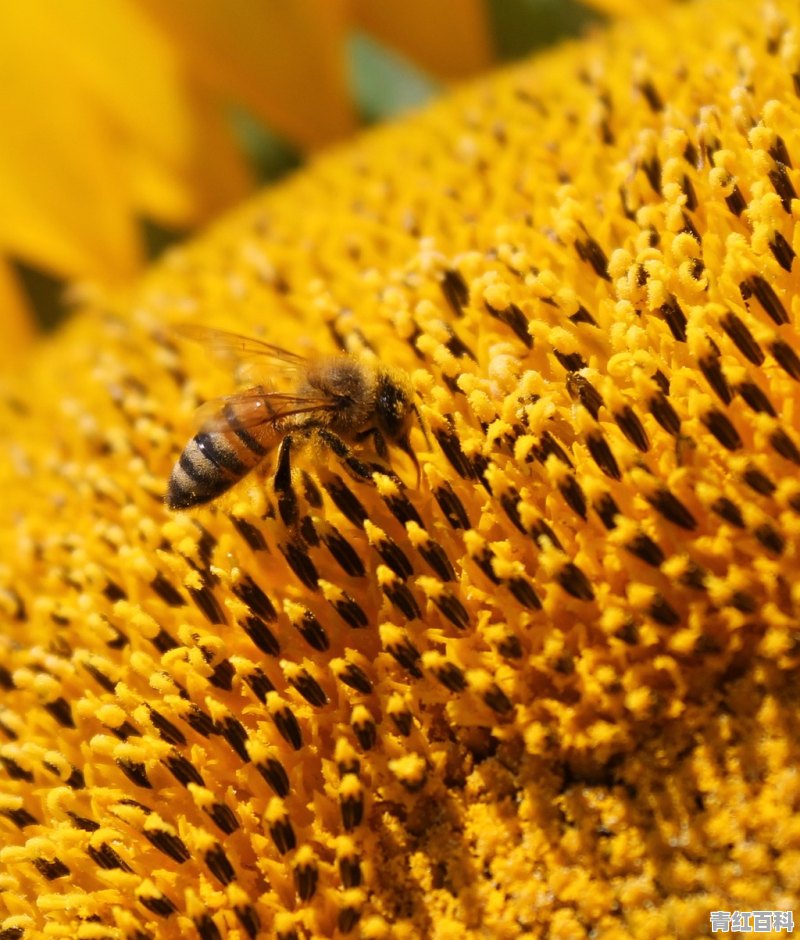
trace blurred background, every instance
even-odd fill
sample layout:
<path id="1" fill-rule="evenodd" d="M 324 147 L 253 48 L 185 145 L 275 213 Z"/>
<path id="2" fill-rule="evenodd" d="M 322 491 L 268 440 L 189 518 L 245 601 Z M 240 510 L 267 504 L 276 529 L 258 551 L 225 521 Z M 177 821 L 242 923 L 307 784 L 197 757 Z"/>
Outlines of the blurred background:
<path id="1" fill-rule="evenodd" d="M 76 295 L 70 285 L 123 285 L 167 246 L 183 238 L 250 191 L 291 171 L 315 150 L 426 101 L 447 86 L 580 33 L 635 4 L 620 0 L 315 0 L 101 0 L 70 4 L 30 0 L 0 5 L 0 312 L 0 364 L 12 362 L 32 339 L 62 321 Z"/>

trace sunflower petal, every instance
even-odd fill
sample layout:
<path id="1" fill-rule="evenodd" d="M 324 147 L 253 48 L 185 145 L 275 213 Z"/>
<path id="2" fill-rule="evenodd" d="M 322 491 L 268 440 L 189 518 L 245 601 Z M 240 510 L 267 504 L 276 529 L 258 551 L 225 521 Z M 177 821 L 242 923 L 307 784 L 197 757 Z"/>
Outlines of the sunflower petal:
<path id="1" fill-rule="evenodd" d="M 347 132 L 355 126 L 355 116 L 349 102 L 343 52 L 345 21 L 343 0 L 297 0 L 291 3 L 272 0 L 257 5 L 245 0 L 221 4 L 213 0 L 175 0 L 167 5 L 156 0 L 142 0 L 143 5 L 180 44 L 193 68 L 223 94 L 237 100 L 272 127 L 303 148 L 313 147 Z"/>
<path id="2" fill-rule="evenodd" d="M 36 3 L 5 5 L 0 13 L 0 82 L 15 93 L 0 95 L 0 124 L 3 128 L 3 145 L 0 149 L 0 241 L 10 252 L 47 269 L 74 276 L 127 275 L 135 269 L 138 253 L 127 188 L 120 181 L 116 158 L 117 142 L 112 129 L 98 119 L 95 103 L 86 93 L 65 55 L 57 8 Z M 48 121 L 41 121 L 40 103 L 47 102 Z M 37 55 L 32 58 L 29 47 L 37 48 Z"/>
<path id="3" fill-rule="evenodd" d="M 491 62 L 493 54 L 486 5 L 482 0 L 438 0 L 434 3 L 424 0 L 408 0 L 403 4 L 381 2 L 377 0 L 352 0 L 353 19 L 365 30 L 381 41 L 404 54 L 421 67 L 442 79 L 454 80 L 466 77 L 485 67 Z"/>

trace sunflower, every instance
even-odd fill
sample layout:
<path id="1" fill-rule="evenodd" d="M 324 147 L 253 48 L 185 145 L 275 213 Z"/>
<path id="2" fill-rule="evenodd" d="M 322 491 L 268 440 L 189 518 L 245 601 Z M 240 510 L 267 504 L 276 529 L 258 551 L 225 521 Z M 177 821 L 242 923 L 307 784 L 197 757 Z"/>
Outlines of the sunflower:
<path id="1" fill-rule="evenodd" d="M 348 51 L 355 41 L 386 43 L 432 77 L 447 81 L 475 73 L 492 61 L 487 7 L 481 0 L 443 0 L 421 17 L 422 4 L 385 5 L 370 0 L 277 2 L 220 4 L 198 0 L 166 4 L 144 0 L 106 0 L 97 8 L 59 8 L 40 0 L 0 10 L 0 57 L 4 82 L 0 94 L 0 117 L 6 129 L 0 149 L 0 179 L 3 327 L 0 357 L 7 359 L 35 334 L 36 315 L 47 324 L 67 303 L 58 294 L 60 285 L 75 281 L 120 287 L 140 269 L 151 249 L 195 227 L 251 191 L 257 170 L 272 174 L 293 164 L 299 154 L 351 133 L 358 124 L 359 90 L 348 70 Z"/>
<path id="2" fill-rule="evenodd" d="M 702 0 L 623 24 L 478 81 L 403 121 L 366 133 L 244 205 L 190 245 L 172 250 L 134 286 L 92 302 L 3 386 L 0 528 L 0 759 L 4 783 L 0 801 L 0 937 L 143 938 L 550 936 L 554 938 L 706 936 L 719 912 L 768 912 L 778 930 L 800 900 L 800 852 L 797 714 L 800 511 L 800 349 L 795 219 L 800 151 L 800 15 L 794 5 Z M 168 512 L 162 495 L 201 402 L 236 390 L 232 372 L 210 366 L 205 351 L 176 340 L 173 327 L 188 322 L 262 337 L 307 357 L 340 349 L 407 374 L 420 417 L 410 433 L 422 480 L 402 451 L 383 462 L 363 444 L 366 476 L 326 449 L 298 449 L 290 477 L 297 519 L 282 512 L 271 457 L 218 500 L 187 512 Z"/>

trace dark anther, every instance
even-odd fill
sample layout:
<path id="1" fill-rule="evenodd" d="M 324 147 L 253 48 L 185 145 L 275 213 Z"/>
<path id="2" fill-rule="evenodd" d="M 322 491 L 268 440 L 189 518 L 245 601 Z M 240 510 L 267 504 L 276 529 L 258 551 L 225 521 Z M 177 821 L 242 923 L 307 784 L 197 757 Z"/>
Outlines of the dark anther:
<path id="1" fill-rule="evenodd" d="M 281 647 L 277 638 L 262 619 L 256 616 L 248 616 L 239 622 L 239 624 L 254 644 L 263 652 L 271 656 L 277 656 L 280 652 Z"/>
<path id="2" fill-rule="evenodd" d="M 651 79 L 643 79 L 638 86 L 640 91 L 644 97 L 650 109 L 655 113 L 662 111 L 664 107 L 663 101 Z"/>
<path id="3" fill-rule="evenodd" d="M 729 523 L 739 529 L 743 529 L 745 525 L 741 510 L 729 498 L 722 496 L 717 498 L 711 506 L 712 511 Z"/>
<path id="4" fill-rule="evenodd" d="M 260 702 L 265 703 L 267 695 L 270 691 L 274 691 L 275 687 L 262 670 L 257 666 L 251 673 L 245 675 L 245 683 L 249 686 Z"/>
<path id="5" fill-rule="evenodd" d="M 308 671 L 303 668 L 297 674 L 290 677 L 289 682 L 303 697 L 308 703 L 315 707 L 321 707 L 328 703 L 328 698 L 324 690 Z"/>
<path id="6" fill-rule="evenodd" d="M 334 475 L 330 481 L 324 484 L 326 490 L 337 507 L 347 519 L 359 528 L 363 528 L 364 521 L 368 518 L 368 513 L 362 504 L 340 476 Z"/>
<path id="7" fill-rule="evenodd" d="M 614 419 L 627 439 L 639 450 L 643 452 L 647 452 L 651 446 L 645 430 L 639 418 L 629 405 L 624 405 L 622 409 L 614 414 Z"/>
<path id="8" fill-rule="evenodd" d="M 389 536 L 384 536 L 374 547 L 383 561 L 395 574 L 402 578 L 406 578 L 413 574 L 413 567 L 405 554 L 394 541 Z"/>
<path id="9" fill-rule="evenodd" d="M 461 669 L 454 664 L 450 663 L 446 663 L 436 667 L 433 671 L 439 682 L 451 691 L 457 693 L 463 691 L 466 687 L 466 680 Z"/>
<path id="10" fill-rule="evenodd" d="M 556 359 L 565 370 L 569 373 L 574 373 L 586 368 L 587 364 L 585 360 L 581 354 L 577 352 L 569 353 L 562 353 L 553 346 L 552 351 Z"/>
<path id="11" fill-rule="evenodd" d="M 764 523 L 756 528 L 754 533 L 759 542 L 771 553 L 775 555 L 781 555 L 784 550 L 786 542 L 784 537 L 770 523 Z"/>
<path id="12" fill-rule="evenodd" d="M 294 541 L 279 545 L 281 552 L 292 570 L 301 582 L 312 591 L 318 590 L 318 573 L 311 559 L 303 546 L 299 542 Z"/>
<path id="13" fill-rule="evenodd" d="M 584 520 L 587 518 L 587 504 L 585 496 L 580 486 L 574 476 L 568 475 L 558 486 L 559 490 L 570 508 Z"/>
<path id="14" fill-rule="evenodd" d="M 567 377 L 567 391 L 574 400 L 579 400 L 591 415 L 594 420 L 597 420 L 600 408 L 603 404 L 603 400 L 600 394 L 590 382 L 583 376 L 578 374 L 570 373 Z"/>
<path id="15" fill-rule="evenodd" d="M 451 581 L 455 579 L 455 571 L 452 564 L 440 544 L 432 539 L 429 539 L 418 547 L 418 551 L 423 558 L 442 581 Z"/>
<path id="16" fill-rule="evenodd" d="M 791 214 L 792 208 L 792 200 L 797 199 L 797 195 L 787 171 L 787 167 L 780 163 L 776 163 L 775 168 L 768 173 L 769 178 L 776 192 L 780 197 L 783 209 L 787 214 Z"/>
<path id="17" fill-rule="evenodd" d="M 800 465 L 800 451 L 797 446 L 782 428 L 777 428 L 770 436 L 769 440 L 772 447 L 778 454 L 796 465 Z"/>
<path id="18" fill-rule="evenodd" d="M 608 281 L 611 280 L 608 270 L 608 260 L 605 253 L 597 241 L 587 235 L 584 240 L 578 239 L 575 244 L 579 257 L 590 265 L 598 276 Z"/>
<path id="19" fill-rule="evenodd" d="M 463 505 L 448 482 L 444 481 L 441 485 L 434 488 L 433 494 L 449 525 L 454 529 L 470 529 L 470 522 Z"/>
<path id="20" fill-rule="evenodd" d="M 499 686 L 492 682 L 491 687 L 484 693 L 483 698 L 487 705 L 498 714 L 505 715 L 513 710 L 513 704 Z"/>
<path id="21" fill-rule="evenodd" d="M 650 615 L 658 622 L 666 626 L 677 626 L 681 621 L 680 615 L 666 600 L 662 595 L 656 594 L 652 601 L 649 610 Z"/>
<path id="22" fill-rule="evenodd" d="M 747 207 L 747 203 L 738 185 L 735 184 L 730 194 L 725 197 L 725 202 L 732 213 L 738 217 Z"/>
<path id="23" fill-rule="evenodd" d="M 504 309 L 499 310 L 486 303 L 486 308 L 489 314 L 509 327 L 528 349 L 533 348 L 533 338 L 530 334 L 529 329 L 529 322 L 520 308 L 513 303 Z"/>
<path id="24" fill-rule="evenodd" d="M 735 388 L 750 408 L 757 413 L 765 413 L 775 417 L 776 412 L 769 399 L 759 386 L 751 382 L 742 382 Z"/>
<path id="25" fill-rule="evenodd" d="M 621 472 L 613 453 L 604 436 L 599 431 L 595 433 L 591 433 L 586 436 L 586 443 L 590 453 L 594 461 L 604 474 L 615 480 L 621 479 Z"/>
<path id="26" fill-rule="evenodd" d="M 145 788 L 152 789 L 152 785 L 148 779 L 144 763 L 125 760 L 117 758 L 116 762 L 125 775 L 131 782 L 140 787 Z"/>
<path id="27" fill-rule="evenodd" d="M 660 312 L 675 339 L 681 342 L 685 342 L 687 337 L 686 329 L 687 327 L 687 320 L 683 311 L 675 298 L 672 297 L 660 307 Z"/>
<path id="28" fill-rule="evenodd" d="M 529 609 L 542 609 L 542 603 L 531 584 L 526 579 L 519 577 L 514 577 L 509 579 L 507 583 L 510 591 L 520 604 Z"/>
<path id="29" fill-rule="evenodd" d="M 364 577 L 365 569 L 360 557 L 350 543 L 337 530 L 331 529 L 321 536 L 324 543 L 345 573 L 353 577 Z"/>
<path id="30" fill-rule="evenodd" d="M 325 652 L 330 646 L 330 641 L 325 630 L 316 617 L 311 611 L 306 610 L 303 615 L 300 624 L 296 625 L 298 631 L 305 641 L 314 649 L 320 652 Z"/>
<path id="31" fill-rule="evenodd" d="M 778 363 L 791 378 L 800 381 L 800 359 L 792 347 L 787 343 L 781 340 L 776 340 L 770 345 L 770 350 Z"/>
<path id="32" fill-rule="evenodd" d="M 236 877 L 234 869 L 223 848 L 218 842 L 205 852 L 205 862 L 211 872 L 223 886 L 230 884 Z"/>
<path id="33" fill-rule="evenodd" d="M 351 688 L 365 695 L 371 694 L 373 687 L 371 682 L 366 673 L 360 667 L 353 663 L 349 663 L 338 675 L 339 680 Z"/>
<path id="34" fill-rule="evenodd" d="M 218 802 L 213 804 L 208 813 L 210 817 L 222 832 L 229 835 L 236 831 L 239 827 L 239 823 L 230 807 L 223 803 Z"/>
<path id="35" fill-rule="evenodd" d="M 697 528 L 697 521 L 689 510 L 668 489 L 658 489 L 646 499 L 664 517 L 681 528 L 691 531 Z"/>
<path id="36" fill-rule="evenodd" d="M 290 783 L 287 772 L 281 763 L 276 758 L 268 758 L 263 762 L 255 764 L 256 769 L 268 785 L 276 795 L 282 798 L 286 797 L 290 790 Z"/>
<path id="37" fill-rule="evenodd" d="M 593 504 L 593 508 L 600 518 L 605 528 L 610 531 L 617 527 L 616 518 L 620 513 L 619 508 L 613 498 L 609 493 L 603 493 Z"/>
<path id="38" fill-rule="evenodd" d="M 410 590 L 404 582 L 399 580 L 392 583 L 384 585 L 383 590 L 386 596 L 394 606 L 398 608 L 404 615 L 409 620 L 420 617 L 421 613 L 418 605 L 413 595 Z"/>
<path id="39" fill-rule="evenodd" d="M 269 833 L 278 851 L 282 856 L 296 847 L 296 836 L 288 816 L 284 817 L 269 824 Z"/>
<path id="40" fill-rule="evenodd" d="M 175 641 L 173 637 L 162 628 L 155 636 L 149 639 L 160 653 L 164 653 L 177 648 L 179 644 Z"/>
<path id="41" fill-rule="evenodd" d="M 411 675 L 415 678 L 421 678 L 422 674 L 417 664 L 420 659 L 420 654 L 417 648 L 413 644 L 408 637 L 404 637 L 402 641 L 398 643 L 392 643 L 387 645 L 387 650 L 399 664 L 403 668 Z"/>
<path id="42" fill-rule="evenodd" d="M 267 549 L 267 543 L 261 530 L 251 523 L 243 519 L 231 515 L 231 520 L 234 526 L 241 536 L 253 551 L 262 551 Z"/>
<path id="43" fill-rule="evenodd" d="M 146 828 L 141 831 L 142 833 L 154 847 L 178 863 L 181 864 L 189 860 L 191 854 L 185 843 L 176 835 L 163 830 Z"/>
<path id="44" fill-rule="evenodd" d="M 774 231 L 773 239 L 770 243 L 770 248 L 776 260 L 782 268 L 790 273 L 795 255 L 795 251 L 783 235 L 778 231 Z"/>
<path id="45" fill-rule="evenodd" d="M 458 317 L 463 316 L 463 308 L 469 304 L 469 289 L 467 284 L 462 275 L 456 269 L 444 270 L 440 284 L 444 296 L 454 314 Z"/>
<path id="46" fill-rule="evenodd" d="M 459 599 L 447 591 L 443 591 L 438 597 L 433 598 L 435 604 L 438 608 L 450 621 L 455 626 L 460 629 L 464 629 L 469 625 L 470 619 L 468 613 Z"/>
<path id="47" fill-rule="evenodd" d="M 294 750 L 300 750 L 303 743 L 301 730 L 296 718 L 291 710 L 284 707 L 274 713 L 273 718 L 276 727 L 281 735 Z"/>
<path id="48" fill-rule="evenodd" d="M 756 298 L 766 313 L 778 326 L 789 322 L 789 317 L 783 305 L 774 289 L 767 280 L 758 275 L 754 275 L 739 285 L 741 295 L 745 302 L 752 296 Z"/>
<path id="49" fill-rule="evenodd" d="M 590 601 L 594 599 L 594 592 L 588 579 L 584 573 L 572 562 L 567 562 L 562 568 L 557 577 L 558 582 L 564 590 L 572 596 L 580 600 Z"/>
<path id="50" fill-rule="evenodd" d="M 724 373 L 722 370 L 718 354 L 701 357 L 698 362 L 701 371 L 714 392 L 726 406 L 732 401 L 733 396 Z"/>
<path id="51" fill-rule="evenodd" d="M 742 448 L 742 441 L 736 429 L 728 417 L 717 409 L 712 409 L 701 416 L 701 421 L 709 431 L 719 442 L 722 446 L 731 451 Z"/>
<path id="52" fill-rule="evenodd" d="M 270 621 L 276 620 L 277 614 L 274 606 L 269 598 L 249 575 L 245 575 L 233 588 L 233 593 L 249 607 L 252 613 L 265 620 Z"/>
<path id="53" fill-rule="evenodd" d="M 213 590 L 208 584 L 204 584 L 200 589 L 188 588 L 189 593 L 192 599 L 211 624 L 218 625 L 227 623 L 226 617 L 220 602 Z"/>
<path id="54" fill-rule="evenodd" d="M 746 484 L 757 493 L 766 496 L 770 496 L 775 491 L 776 486 L 768 476 L 754 466 L 750 466 L 743 472 L 743 479 Z"/>
<path id="55" fill-rule="evenodd" d="M 361 629 L 369 626 L 369 619 L 361 606 L 349 595 L 342 591 L 342 597 L 331 603 L 338 614 L 354 629 Z"/>
<path id="56" fill-rule="evenodd" d="M 640 532 L 629 542 L 625 546 L 626 550 L 640 559 L 653 567 L 658 567 L 665 561 L 665 555 L 660 546 L 644 533 Z"/>
<path id="57" fill-rule="evenodd" d="M 248 736 L 245 728 L 239 720 L 229 715 L 221 721 L 221 732 L 223 736 L 228 742 L 231 747 L 244 763 L 250 763 L 250 757 L 247 750 L 247 744 Z"/>

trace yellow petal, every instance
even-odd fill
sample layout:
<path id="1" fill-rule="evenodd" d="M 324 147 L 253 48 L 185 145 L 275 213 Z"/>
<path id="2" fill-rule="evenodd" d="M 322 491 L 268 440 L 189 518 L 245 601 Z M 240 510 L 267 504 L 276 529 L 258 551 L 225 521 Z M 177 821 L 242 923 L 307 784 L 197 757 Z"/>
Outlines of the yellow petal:
<path id="1" fill-rule="evenodd" d="M 126 276 L 134 270 L 139 256 L 127 186 L 121 183 L 117 157 L 118 145 L 112 128 L 98 121 L 94 106 L 65 57 L 57 10 L 35 0 L 31 3 L 4 5 L 0 18 L 0 124 L 3 129 L 3 145 L 0 149 L 0 244 L 19 257 L 61 274 Z M 41 120 L 45 108 L 48 120 Z"/>
<path id="2" fill-rule="evenodd" d="M 493 53 L 486 4 L 483 0 L 412 0 L 402 3 L 387 3 L 380 0 L 351 0 L 353 20 L 362 28 L 387 45 L 403 53 L 416 64 L 442 79 L 453 80 L 473 74 L 491 62 Z"/>
<path id="3" fill-rule="evenodd" d="M 140 214 L 167 225 L 186 227 L 208 218 L 227 207 L 252 189 L 253 179 L 233 138 L 224 112 L 207 94 L 191 85 L 186 90 L 187 106 L 191 114 L 191 127 L 187 140 L 186 152 L 179 168 L 168 165 L 149 149 L 140 148 L 138 140 L 132 140 L 124 155 L 131 182 L 133 200 Z"/>
<path id="4" fill-rule="evenodd" d="M 240 102 L 268 125 L 302 147 L 312 147 L 349 132 L 356 124 L 347 89 L 343 44 L 345 24 L 345 0 L 296 0 L 290 3 L 274 0 L 258 4 L 245 0 L 219 3 L 214 0 L 175 0 L 167 4 L 154 0 L 142 0 L 143 5 L 183 49 L 192 66 L 219 94 Z"/>

